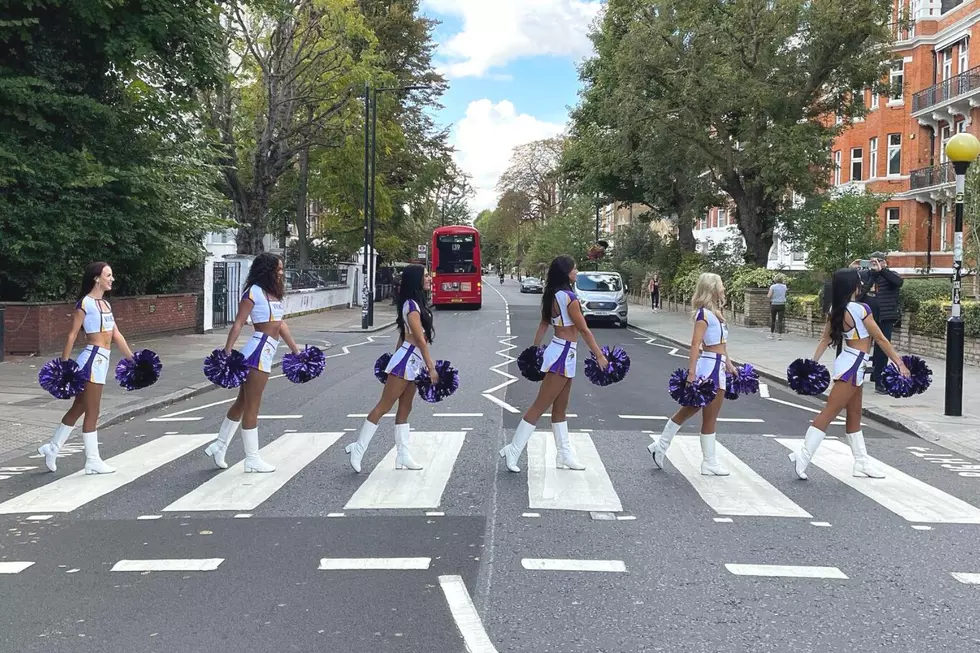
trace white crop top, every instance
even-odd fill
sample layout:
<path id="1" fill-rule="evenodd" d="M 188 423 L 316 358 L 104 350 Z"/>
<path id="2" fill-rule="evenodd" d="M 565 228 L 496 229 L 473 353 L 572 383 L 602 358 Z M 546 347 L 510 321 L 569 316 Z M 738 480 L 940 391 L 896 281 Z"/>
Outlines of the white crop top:
<path id="1" fill-rule="evenodd" d="M 578 300 L 574 292 L 569 290 L 559 290 L 555 296 L 555 301 L 558 305 L 559 315 L 553 315 L 551 319 L 551 325 L 558 327 L 564 327 L 575 326 L 571 318 L 568 309 L 569 305 L 573 302 Z"/>
<path id="2" fill-rule="evenodd" d="M 863 321 L 873 312 L 866 303 L 853 302 L 849 302 L 846 309 L 853 319 L 855 326 L 849 330 L 844 332 L 843 340 L 854 341 L 871 337 Z"/>
<path id="3" fill-rule="evenodd" d="M 271 300 L 265 291 L 259 285 L 251 285 L 242 296 L 242 299 L 249 299 L 254 303 L 250 313 L 250 317 L 253 324 L 282 321 L 284 314 L 284 308 L 281 300 Z"/>
<path id="4" fill-rule="evenodd" d="M 728 329 L 726 323 L 720 320 L 713 311 L 707 310 L 700 308 L 696 315 L 695 321 L 703 321 L 707 323 L 707 328 L 703 338 L 703 344 L 706 346 L 712 346 L 727 343 Z"/>
<path id="5" fill-rule="evenodd" d="M 75 308 L 84 311 L 84 317 L 82 326 L 86 334 L 109 332 L 113 331 L 115 326 L 114 319 L 109 303 L 105 300 L 97 300 L 87 295 L 78 301 Z M 104 311 L 102 309 L 103 305 L 108 310 Z"/>
<path id="6" fill-rule="evenodd" d="M 409 322 L 409 315 L 413 312 L 420 312 L 418 304 L 413 300 L 409 299 L 404 302 L 402 306 L 402 316 L 406 334 L 411 334 L 411 328 Z"/>

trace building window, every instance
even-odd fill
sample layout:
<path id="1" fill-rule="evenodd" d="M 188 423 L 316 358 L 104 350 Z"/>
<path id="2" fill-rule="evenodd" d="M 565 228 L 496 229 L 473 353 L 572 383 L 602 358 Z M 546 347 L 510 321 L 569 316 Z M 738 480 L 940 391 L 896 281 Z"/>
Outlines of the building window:
<path id="1" fill-rule="evenodd" d="M 842 182 L 841 162 L 842 154 L 839 150 L 833 153 L 834 166 L 833 177 L 833 184 L 838 187 Z"/>
<path id="2" fill-rule="evenodd" d="M 940 165 L 947 162 L 946 146 L 951 136 L 951 126 L 947 124 L 940 129 L 939 157 Z"/>
<path id="3" fill-rule="evenodd" d="M 850 181 L 861 181 L 863 177 L 863 148 L 851 148 L 851 168 Z"/>
<path id="4" fill-rule="evenodd" d="M 889 77 L 890 89 L 890 99 L 893 101 L 902 101 L 904 94 L 904 60 L 900 60 L 893 63 L 891 68 Z"/>
<path id="5" fill-rule="evenodd" d="M 887 172 L 888 176 L 896 176 L 901 175 L 901 134 L 888 134 Z"/>
<path id="6" fill-rule="evenodd" d="M 718 227 L 723 227 L 727 226 L 727 211 L 724 209 L 718 209 L 717 215 L 717 219 Z"/>
<path id="7" fill-rule="evenodd" d="M 869 140 L 869 178 L 873 179 L 878 176 L 878 141 L 877 137 L 874 137 Z"/>
<path id="8" fill-rule="evenodd" d="M 948 80 L 952 75 L 952 69 L 953 59 L 952 48 L 948 48 L 942 52 L 942 61 L 941 74 L 942 76 L 940 81 Z"/>
<path id="9" fill-rule="evenodd" d="M 895 249 L 900 248 L 901 243 L 899 242 L 900 234 L 900 209 L 896 207 L 886 208 L 886 234 L 890 248 Z"/>
<path id="10" fill-rule="evenodd" d="M 871 92 L 870 104 L 869 106 L 870 110 L 874 110 L 879 108 L 879 96 L 873 89 Z"/>
<path id="11" fill-rule="evenodd" d="M 958 73 L 962 73 L 968 70 L 969 65 L 968 40 L 966 39 L 960 42 L 958 56 Z"/>
<path id="12" fill-rule="evenodd" d="M 801 250 L 793 248 L 792 251 L 792 262 L 803 262 L 805 259 L 805 253 Z"/>
<path id="13" fill-rule="evenodd" d="M 948 250 L 948 244 L 950 229 L 949 223 L 950 213 L 946 204 L 945 203 L 940 206 L 940 230 L 939 239 L 940 251 L 944 252 Z"/>
<path id="14" fill-rule="evenodd" d="M 958 122 L 957 121 L 955 131 L 956 129 L 956 133 L 964 133 L 966 130 L 967 122 L 964 120 L 962 120 Z"/>

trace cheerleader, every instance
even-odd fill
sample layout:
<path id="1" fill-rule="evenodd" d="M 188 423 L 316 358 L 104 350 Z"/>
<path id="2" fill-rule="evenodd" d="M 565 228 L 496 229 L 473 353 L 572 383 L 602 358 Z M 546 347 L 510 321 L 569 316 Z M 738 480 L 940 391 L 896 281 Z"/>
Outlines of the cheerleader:
<path id="1" fill-rule="evenodd" d="M 266 386 L 280 339 L 284 341 L 293 353 L 299 353 L 298 348 L 283 317 L 284 276 L 282 260 L 272 253 L 261 253 L 253 260 L 239 305 L 235 321 L 229 332 L 224 351 L 230 354 L 247 320 L 251 318 L 254 333 L 242 351 L 250 370 L 246 379 L 239 389 L 238 396 L 228 411 L 219 430 L 218 438 L 205 449 L 205 453 L 212 458 L 217 468 L 228 468 L 225 458 L 228 446 L 239 426 L 242 426 L 242 440 L 245 453 L 244 472 L 268 473 L 275 471 L 276 467 L 260 458 L 257 422 L 262 395 Z"/>
<path id="2" fill-rule="evenodd" d="M 566 415 L 572 383 L 576 370 L 576 349 L 580 332 L 602 368 L 608 368 L 608 362 L 599 347 L 585 321 L 580 304 L 572 288 L 577 275 L 576 263 L 570 256 L 559 256 L 551 263 L 542 299 L 541 320 L 534 338 L 534 346 L 539 347 L 549 327 L 554 327 L 554 336 L 544 352 L 541 371 L 546 373 L 536 398 L 517 427 L 513 440 L 499 451 L 509 471 L 517 473 L 521 471 L 517 464 L 523 450 L 534 431 L 536 423 L 547 408 L 551 407 L 551 421 L 557 451 L 556 466 L 560 469 L 585 470 L 576 458 L 569 439 Z"/>
<path id="3" fill-rule="evenodd" d="M 132 359 L 133 353 L 115 323 L 111 307 L 104 295 L 111 290 L 114 280 L 111 267 L 106 262 L 92 262 L 84 268 L 80 297 L 75 306 L 72 324 L 61 359 L 69 360 L 79 329 L 84 329 L 87 343 L 76 361 L 87 381 L 83 391 L 78 395 L 58 426 L 51 440 L 37 450 L 44 458 L 46 467 L 52 472 L 57 471 L 57 458 L 61 448 L 67 440 L 79 418 L 84 415 L 82 432 L 85 454 L 85 473 L 89 475 L 114 473 L 115 469 L 102 460 L 99 451 L 97 426 L 103 389 L 109 370 L 110 344 L 115 341 L 127 359 Z"/>
<path id="4" fill-rule="evenodd" d="M 415 382 L 425 365 L 432 383 L 437 383 L 439 378 L 428 347 L 434 337 L 432 313 L 425 303 L 425 294 L 431 288 L 431 279 L 426 269 L 420 265 L 410 265 L 404 269 L 399 290 L 397 320 L 399 339 L 396 349 L 385 370 L 387 377 L 380 399 L 362 424 L 357 440 L 344 449 L 349 455 L 349 463 L 355 472 L 360 473 L 362 458 L 377 429 L 379 420 L 388 412 L 397 400 L 398 406 L 395 419 L 396 469 L 421 470 L 422 466 L 414 461 L 408 449 L 410 434 L 409 416 L 417 389 Z"/>
<path id="5" fill-rule="evenodd" d="M 851 267 L 834 272 L 831 284 L 832 297 L 830 314 L 821 339 L 817 346 L 813 359 L 817 362 L 831 344 L 837 349 L 833 375 L 834 382 L 826 404 L 807 431 L 801 448 L 788 456 L 795 464 L 795 473 L 802 480 L 808 479 L 805 471 L 825 436 L 828 425 L 836 419 L 841 410 L 846 409 L 846 436 L 854 457 L 853 476 L 858 477 L 883 478 L 884 474 L 874 466 L 867 452 L 860 421 L 862 414 L 863 386 L 872 338 L 896 366 L 901 375 L 908 377 L 909 372 L 898 354 L 878 327 L 867 304 L 855 302 L 862 289 L 859 271 Z"/>
<path id="6" fill-rule="evenodd" d="M 663 470 L 668 447 L 683 423 L 702 410 L 700 440 L 702 452 L 701 475 L 726 476 L 730 473 L 716 458 L 716 422 L 722 406 L 727 385 L 726 372 L 734 375 L 738 373 L 727 355 L 727 341 L 728 329 L 722 312 L 726 302 L 723 281 L 717 274 L 704 273 L 699 276 L 692 300 L 694 311 L 694 330 L 690 350 L 688 372 L 688 383 L 699 377 L 707 377 L 714 381 L 718 390 L 713 401 L 702 409 L 694 407 L 682 406 L 668 421 L 657 441 L 647 446 L 657 467 Z"/>

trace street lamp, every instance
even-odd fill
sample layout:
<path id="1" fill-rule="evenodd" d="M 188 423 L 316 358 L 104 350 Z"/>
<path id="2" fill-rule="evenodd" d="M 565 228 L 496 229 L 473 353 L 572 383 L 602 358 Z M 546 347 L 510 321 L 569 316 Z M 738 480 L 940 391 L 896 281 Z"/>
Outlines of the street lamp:
<path id="1" fill-rule="evenodd" d="M 947 143 L 945 149 L 947 158 L 953 162 L 956 185 L 953 254 L 952 302 L 951 315 L 947 323 L 946 344 L 946 369 L 945 416 L 962 416 L 962 404 L 964 352 L 964 324 L 961 312 L 961 273 L 963 253 L 963 225 L 965 182 L 965 175 L 970 164 L 980 156 L 980 140 L 971 134 L 965 132 L 954 135 Z"/>
<path id="2" fill-rule="evenodd" d="M 433 87 L 428 85 L 412 85 L 396 87 L 380 87 L 372 90 L 370 83 L 365 83 L 363 100 L 365 108 L 364 135 L 365 148 L 364 161 L 364 260 L 361 271 L 364 276 L 362 316 L 362 329 L 367 329 L 374 324 L 375 264 L 375 241 L 376 139 L 377 111 L 377 92 L 427 90 Z"/>

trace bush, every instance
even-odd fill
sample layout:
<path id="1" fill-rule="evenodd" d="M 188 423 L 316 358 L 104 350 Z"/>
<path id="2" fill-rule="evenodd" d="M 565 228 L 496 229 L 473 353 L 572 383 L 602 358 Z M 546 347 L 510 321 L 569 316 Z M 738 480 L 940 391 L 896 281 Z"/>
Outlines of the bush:
<path id="1" fill-rule="evenodd" d="M 945 337 L 951 302 L 946 300 L 938 300 L 933 299 L 920 302 L 918 310 L 910 321 L 910 327 L 913 332 L 943 338 Z M 980 337 L 980 303 L 968 301 L 962 303 L 962 312 L 965 325 L 965 337 Z"/>
<path id="2" fill-rule="evenodd" d="M 729 306 L 737 312 L 744 312 L 744 293 L 747 288 L 769 288 L 776 272 L 765 268 L 751 266 L 744 266 L 735 271 L 730 280 L 726 281 L 726 292 Z"/>
<path id="3" fill-rule="evenodd" d="M 899 297 L 902 310 L 908 312 L 916 312 L 920 310 L 920 303 L 935 300 L 951 300 L 951 285 L 950 280 L 934 278 L 916 279 L 912 278 L 905 280 L 899 291 Z"/>
<path id="4" fill-rule="evenodd" d="M 787 285 L 791 294 L 808 295 L 819 295 L 824 285 L 824 280 L 820 279 L 815 272 L 808 271 L 800 272 L 782 272 L 787 278 Z"/>
<path id="5" fill-rule="evenodd" d="M 807 318 L 807 309 L 811 308 L 811 313 L 815 318 L 819 318 L 820 312 L 820 296 L 817 294 L 809 294 L 803 295 L 789 294 L 787 298 L 787 311 L 788 315 L 804 318 Z"/>

